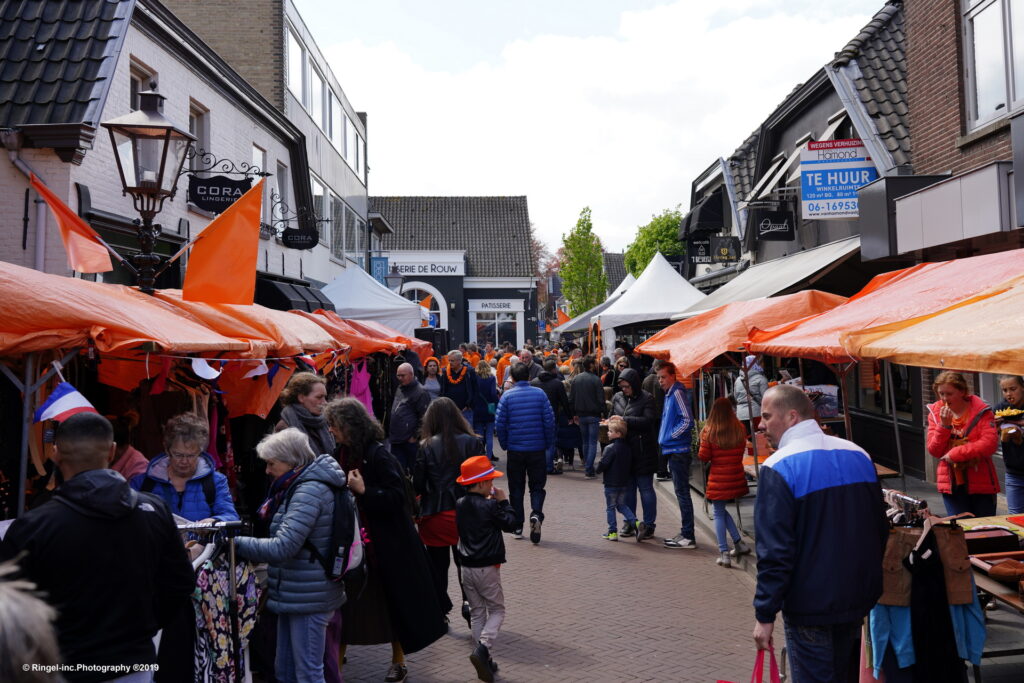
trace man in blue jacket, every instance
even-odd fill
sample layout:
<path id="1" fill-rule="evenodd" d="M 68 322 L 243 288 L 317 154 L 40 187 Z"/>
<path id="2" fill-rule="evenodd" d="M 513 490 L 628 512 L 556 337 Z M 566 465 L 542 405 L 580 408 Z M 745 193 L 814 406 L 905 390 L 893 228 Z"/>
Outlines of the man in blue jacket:
<path id="1" fill-rule="evenodd" d="M 553 411 L 547 396 L 543 390 L 530 384 L 530 368 L 523 362 L 512 367 L 511 376 L 516 384 L 503 393 L 497 407 L 495 419 L 495 432 L 501 446 L 507 453 L 508 461 L 509 499 L 521 526 L 515 533 L 516 538 L 522 538 L 522 527 L 525 522 L 523 500 L 528 476 L 531 502 L 530 529 L 530 539 L 535 545 L 541 539 L 541 525 L 544 519 L 543 509 L 547 471 L 545 452 L 555 444 L 555 423 Z"/>
<path id="2" fill-rule="evenodd" d="M 776 451 L 760 468 L 755 516 L 758 579 L 754 603 L 756 620 L 753 637 L 759 650 L 771 646 L 775 617 L 782 610 L 793 682 L 841 682 L 849 680 L 846 670 L 861 623 L 882 594 L 882 559 L 888 533 L 880 487 L 873 462 L 864 450 L 847 440 L 825 435 L 815 420 L 812 402 L 798 386 L 780 385 L 769 389 L 763 397 L 761 426 Z"/>
<path id="3" fill-rule="evenodd" d="M 675 549 L 695 549 L 694 511 L 689 486 L 689 479 L 691 463 L 691 440 L 694 421 L 690 404 L 690 395 L 683 384 L 676 379 L 676 370 L 674 364 L 666 362 L 658 368 L 658 382 L 665 394 L 659 438 L 659 443 L 663 456 L 667 458 L 680 511 L 681 527 L 679 536 L 664 539 L 665 547 Z"/>

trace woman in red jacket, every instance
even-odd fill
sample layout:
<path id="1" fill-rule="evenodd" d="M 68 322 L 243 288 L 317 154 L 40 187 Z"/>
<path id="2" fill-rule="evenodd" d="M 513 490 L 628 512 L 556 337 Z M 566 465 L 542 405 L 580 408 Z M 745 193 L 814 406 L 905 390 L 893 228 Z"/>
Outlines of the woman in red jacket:
<path id="1" fill-rule="evenodd" d="M 937 489 L 942 494 L 948 515 L 971 512 L 978 517 L 994 516 L 996 512 L 996 495 L 1000 489 L 992 458 L 999 441 L 991 408 L 977 396 L 970 394 L 964 377 L 958 373 L 945 371 L 937 376 L 932 386 L 939 400 L 928 406 L 927 451 L 940 460 L 937 470 Z"/>
<path id="2" fill-rule="evenodd" d="M 749 491 L 742 464 L 746 441 L 746 430 L 735 414 L 731 401 L 727 398 L 718 398 L 714 402 L 700 435 L 700 446 L 698 457 L 705 462 L 710 462 L 710 469 L 705 494 L 706 499 L 713 502 L 715 526 L 720 553 L 715 563 L 726 568 L 731 567 L 731 562 L 727 539 L 727 530 L 734 542 L 732 556 L 737 557 L 750 552 L 750 548 L 742 541 L 735 523 L 727 509 L 728 502 L 746 495 Z"/>

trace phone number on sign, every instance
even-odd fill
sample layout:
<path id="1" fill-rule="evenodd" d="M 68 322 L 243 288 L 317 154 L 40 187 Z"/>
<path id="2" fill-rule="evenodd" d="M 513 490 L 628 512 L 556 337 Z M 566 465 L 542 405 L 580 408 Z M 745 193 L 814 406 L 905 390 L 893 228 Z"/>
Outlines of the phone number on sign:
<path id="1" fill-rule="evenodd" d="M 814 202 L 809 202 L 805 204 L 807 210 L 813 212 L 855 211 L 858 210 L 858 200 L 849 200 L 847 201 L 836 201 Z"/>

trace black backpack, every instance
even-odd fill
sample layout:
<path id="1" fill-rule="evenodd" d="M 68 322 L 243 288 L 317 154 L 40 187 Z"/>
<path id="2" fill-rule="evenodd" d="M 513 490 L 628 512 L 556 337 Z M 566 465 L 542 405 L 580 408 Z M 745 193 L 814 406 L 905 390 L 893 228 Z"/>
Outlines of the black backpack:
<path id="1" fill-rule="evenodd" d="M 319 563 L 324 570 L 326 578 L 333 582 L 345 582 L 347 592 L 361 593 L 366 577 L 367 566 L 358 510 L 354 496 L 347 485 L 338 487 L 328 485 L 332 492 L 334 501 L 329 549 L 327 556 L 322 555 L 307 537 L 302 546 L 311 554 L 311 560 Z M 296 487 L 291 487 L 284 503 L 286 508 Z"/>

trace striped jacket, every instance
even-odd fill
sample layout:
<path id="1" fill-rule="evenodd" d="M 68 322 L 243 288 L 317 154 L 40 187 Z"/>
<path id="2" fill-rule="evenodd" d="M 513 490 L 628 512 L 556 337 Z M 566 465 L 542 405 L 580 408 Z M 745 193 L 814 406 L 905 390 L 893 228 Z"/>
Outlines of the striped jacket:
<path id="1" fill-rule="evenodd" d="M 814 420 L 803 420 L 786 431 L 780 440 L 779 449 L 760 467 L 755 517 L 758 578 L 754 604 L 757 621 L 770 624 L 781 609 L 788 624 L 809 626 L 848 623 L 865 617 L 882 593 L 882 558 L 888 533 L 880 487 L 871 457 L 853 442 L 825 435 Z"/>
<path id="2" fill-rule="evenodd" d="M 692 430 L 694 422 L 690 405 L 690 394 L 682 383 L 676 382 L 665 395 L 662 417 L 659 435 L 659 443 L 664 455 L 689 453 L 691 448 Z"/>

